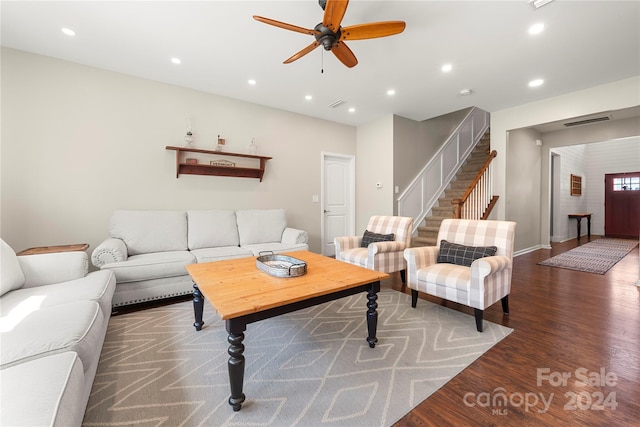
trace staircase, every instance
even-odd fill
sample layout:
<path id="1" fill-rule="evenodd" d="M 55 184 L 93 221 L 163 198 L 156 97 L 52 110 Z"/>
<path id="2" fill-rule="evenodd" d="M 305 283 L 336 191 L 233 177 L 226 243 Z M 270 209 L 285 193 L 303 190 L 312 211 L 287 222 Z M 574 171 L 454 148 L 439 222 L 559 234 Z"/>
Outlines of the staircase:
<path id="1" fill-rule="evenodd" d="M 448 189 L 446 189 L 443 196 L 438 199 L 438 204 L 431 209 L 431 216 L 425 217 L 424 225 L 417 227 L 418 235 L 412 238 L 411 246 L 435 246 L 438 233 L 442 220 L 455 217 L 454 210 L 453 200 L 461 198 L 467 191 L 486 161 L 490 150 L 490 131 L 487 130 L 455 177 L 452 181 Z"/>

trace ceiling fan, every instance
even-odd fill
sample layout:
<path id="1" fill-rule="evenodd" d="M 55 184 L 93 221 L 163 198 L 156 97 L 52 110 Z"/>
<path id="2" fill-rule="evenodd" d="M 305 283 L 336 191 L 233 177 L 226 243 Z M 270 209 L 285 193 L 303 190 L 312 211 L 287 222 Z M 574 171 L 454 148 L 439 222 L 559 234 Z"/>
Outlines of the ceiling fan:
<path id="1" fill-rule="evenodd" d="M 404 31 L 406 24 L 402 21 L 393 21 L 377 22 L 353 25 L 344 28 L 340 26 L 348 5 L 348 0 L 317 0 L 324 11 L 323 20 L 312 29 L 308 29 L 264 17 L 253 15 L 255 20 L 284 29 L 314 36 L 315 41 L 283 62 L 286 64 L 291 63 L 307 54 L 320 45 L 327 51 L 331 51 L 344 65 L 350 68 L 355 66 L 358 62 L 356 57 L 346 44 L 344 40 L 358 40 L 384 37 L 398 34 Z"/>

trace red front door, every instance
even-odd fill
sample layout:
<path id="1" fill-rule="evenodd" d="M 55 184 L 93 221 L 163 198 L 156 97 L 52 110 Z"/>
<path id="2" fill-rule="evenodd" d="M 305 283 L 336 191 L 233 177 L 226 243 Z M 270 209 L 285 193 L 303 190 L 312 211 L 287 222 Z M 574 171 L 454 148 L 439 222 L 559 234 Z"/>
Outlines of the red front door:
<path id="1" fill-rule="evenodd" d="M 634 173 L 605 174 L 605 235 L 613 237 L 640 237 L 640 172 Z"/>

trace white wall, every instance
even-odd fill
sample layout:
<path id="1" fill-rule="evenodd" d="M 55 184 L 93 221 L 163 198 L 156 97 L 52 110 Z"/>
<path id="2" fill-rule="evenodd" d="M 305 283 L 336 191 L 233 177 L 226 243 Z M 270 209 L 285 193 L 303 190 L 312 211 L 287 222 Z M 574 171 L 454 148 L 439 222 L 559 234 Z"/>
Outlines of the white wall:
<path id="1" fill-rule="evenodd" d="M 537 245 L 540 232 L 540 205 L 530 200 L 532 194 L 540 194 L 541 172 L 541 149 L 535 142 L 541 138 L 541 134 L 531 129 L 521 129 L 508 132 L 508 145 L 509 161 L 506 165 L 507 169 L 506 174 L 509 178 L 506 187 L 506 217 L 517 222 L 516 236 L 514 242 L 514 248 L 525 248 Z M 524 210 L 519 208 L 526 204 L 531 208 Z M 498 152 L 498 158 L 502 153 Z"/>
<path id="2" fill-rule="evenodd" d="M 457 128 L 472 108 L 466 108 L 461 110 L 418 122 L 410 119 L 394 115 L 393 134 L 394 186 L 398 186 L 399 192 L 394 194 L 394 213 L 397 214 L 397 197 L 408 187 L 447 139 Z"/>
<path id="3" fill-rule="evenodd" d="M 401 192 L 404 191 L 431 156 L 425 154 L 426 148 L 430 145 L 428 141 L 420 138 L 420 131 L 421 123 L 410 119 L 394 115 L 393 134 L 393 173 L 394 171 L 393 184 L 394 188 L 393 197 L 394 214 L 397 214 L 397 205 L 396 201 Z M 395 186 L 398 186 L 399 191 L 395 194 Z"/>
<path id="4" fill-rule="evenodd" d="M 557 179 L 554 185 L 557 195 L 553 209 L 553 219 L 554 225 L 551 241 L 559 242 L 568 240 L 577 237 L 576 220 L 567 218 L 570 213 L 583 213 L 588 212 L 587 205 L 587 196 L 594 186 L 591 178 L 586 170 L 587 150 L 585 145 L 554 148 L 550 151 L 556 155 Z M 570 180 L 572 174 L 582 177 L 582 196 L 570 195 Z M 586 219 L 581 228 L 581 235 L 587 235 Z M 592 234 L 602 234 L 596 233 L 592 222 Z M 597 215 L 592 215 L 592 221 Z"/>
<path id="5" fill-rule="evenodd" d="M 592 213 L 591 232 L 596 235 L 604 235 L 605 216 L 604 201 L 604 175 L 611 173 L 636 172 L 640 171 L 640 137 L 631 137 L 599 143 L 595 143 L 554 148 L 550 151 L 555 154 L 558 162 L 558 197 L 554 204 L 554 225 L 551 241 L 564 241 L 577 237 L 577 227 L 574 219 L 569 219 L 567 214 L 587 212 Z M 571 174 L 582 176 L 583 192 L 582 197 L 570 196 L 569 186 Z M 587 227 L 583 225 L 580 232 L 583 236 L 587 234 Z"/>
<path id="6" fill-rule="evenodd" d="M 4 48 L 1 67 L 1 237 L 17 250 L 32 246 L 87 242 L 94 247 L 107 236 L 109 216 L 115 209 L 209 209 L 286 208 L 290 226 L 307 230 L 310 235 L 310 250 L 320 253 L 320 204 L 312 202 L 312 195 L 320 195 L 320 155 L 322 151 L 354 155 L 356 151 L 356 128 L 231 99 Z M 267 162 L 263 183 L 256 179 L 182 175 L 175 178 L 175 152 L 166 150 L 166 145 L 183 145 L 187 117 L 191 118 L 197 146 L 211 150 L 219 133 L 227 139 L 226 151 L 245 153 L 252 137 L 256 138 L 259 154 L 274 157 Z M 384 167 L 384 174 L 392 173 Z"/>
<path id="7" fill-rule="evenodd" d="M 393 193 L 393 130 L 394 118 L 392 114 L 379 119 L 357 128 L 356 186 L 356 234 L 362 234 L 371 215 L 393 215 L 394 210 Z M 382 183 L 382 188 L 375 188 L 378 182 Z"/>
<path id="8" fill-rule="evenodd" d="M 506 216 L 506 183 L 511 178 L 506 175 L 507 163 L 510 159 L 510 154 L 507 148 L 507 131 L 600 112 L 621 109 L 640 105 L 640 76 L 631 78 L 519 106 L 491 113 L 491 146 L 500 154 L 495 158 L 494 193 L 501 196 L 494 210 L 498 219 L 511 219 Z M 542 150 L 541 166 L 542 164 L 540 194 L 531 194 L 529 199 L 532 203 L 518 207 L 522 212 L 532 208 L 531 204 L 540 206 L 541 218 L 540 234 L 538 244 L 544 246 L 549 245 L 549 209 L 549 149 L 546 134 Z M 594 142 L 607 140 L 603 138 L 598 140 L 582 142 Z M 635 135 L 640 135 L 637 125 Z M 527 248 L 515 247 L 516 251 Z"/>

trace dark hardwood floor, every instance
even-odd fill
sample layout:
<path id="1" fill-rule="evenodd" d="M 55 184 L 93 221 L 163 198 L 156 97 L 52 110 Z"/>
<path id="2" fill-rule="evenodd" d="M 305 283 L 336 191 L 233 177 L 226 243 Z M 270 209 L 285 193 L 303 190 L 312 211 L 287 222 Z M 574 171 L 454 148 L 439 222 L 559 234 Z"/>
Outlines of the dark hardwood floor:
<path id="1" fill-rule="evenodd" d="M 639 257 L 638 246 L 604 275 L 540 266 L 535 263 L 578 246 L 575 240 L 554 244 L 551 250 L 543 249 L 515 257 L 510 300 L 510 315 L 504 316 L 498 302 L 485 311 L 485 320 L 513 328 L 513 332 L 399 421 L 394 427 L 425 426 L 577 426 L 640 426 L 640 287 L 637 286 Z M 472 309 L 421 294 L 421 298 L 469 313 L 469 328 L 475 328 Z M 406 292 L 397 273 L 382 285 Z M 506 395 L 506 404 L 500 399 Z"/>

